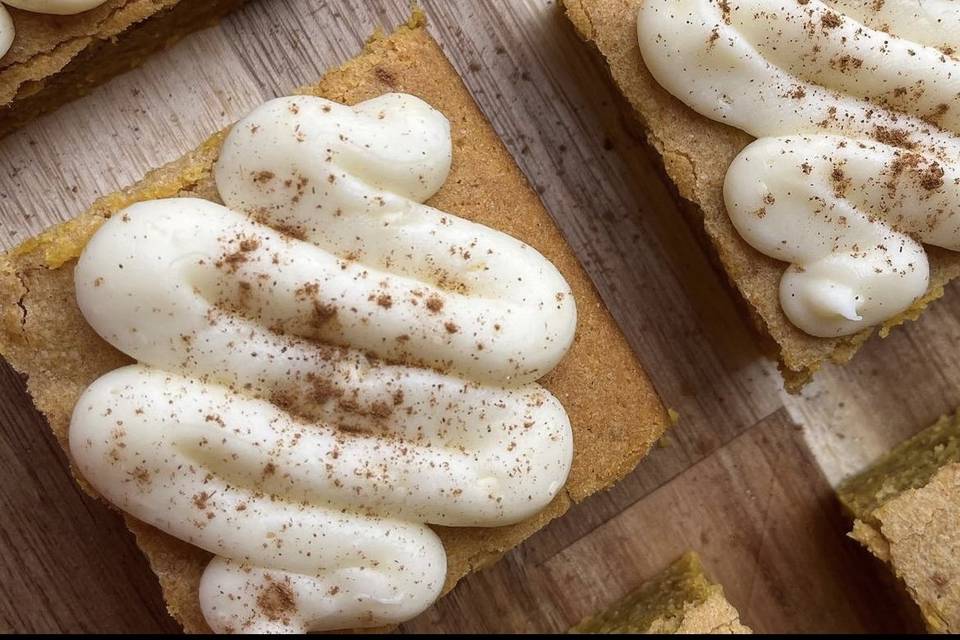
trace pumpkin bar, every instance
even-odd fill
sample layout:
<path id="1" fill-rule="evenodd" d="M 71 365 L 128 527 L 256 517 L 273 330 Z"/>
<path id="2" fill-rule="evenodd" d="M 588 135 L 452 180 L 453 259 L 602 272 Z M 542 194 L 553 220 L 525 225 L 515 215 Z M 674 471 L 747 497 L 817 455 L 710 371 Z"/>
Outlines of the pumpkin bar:
<path id="1" fill-rule="evenodd" d="M 563 236 L 427 30 L 420 11 L 390 35 L 374 34 L 362 54 L 299 92 L 351 105 L 391 91 L 415 94 L 443 113 L 452 125 L 453 164 L 448 181 L 427 204 L 505 232 L 536 248 L 557 267 L 572 288 L 578 308 L 578 330 L 572 347 L 558 367 L 539 381 L 563 404 L 572 424 L 575 453 L 566 487 L 544 511 L 521 523 L 492 529 L 435 527 L 448 555 L 447 591 L 464 575 L 491 562 L 584 498 L 608 487 L 632 470 L 669 425 L 669 418 L 647 376 Z M 0 258 L 0 353 L 27 378 L 28 389 L 66 451 L 70 415 L 80 392 L 101 375 L 131 360 L 101 340 L 85 322 L 75 302 L 73 268 L 88 239 L 109 216 L 138 201 L 187 195 L 220 202 L 211 171 L 226 133 L 221 130 L 184 158 L 149 173 L 141 182 L 97 201 L 87 212 L 24 243 Z M 160 580 L 170 613 L 190 632 L 208 632 L 197 597 L 200 577 L 211 555 L 127 516 L 126 520 Z"/>
<path id="2" fill-rule="evenodd" d="M 638 41 L 637 17 L 644 0 L 563 0 L 566 14 L 581 37 L 597 51 L 646 132 L 648 140 L 662 156 L 666 173 L 675 184 L 681 197 L 693 205 L 693 217 L 701 223 L 729 280 L 742 296 L 746 307 L 759 332 L 770 339 L 770 349 L 776 353 L 787 390 L 796 393 L 825 362 L 846 363 L 876 329 L 884 337 L 892 327 L 918 316 L 927 304 L 941 296 L 945 284 L 960 274 L 960 255 L 926 245 L 930 268 L 929 289 L 908 310 L 878 326 L 844 337 L 822 338 L 808 335 L 789 322 L 781 308 L 778 297 L 779 283 L 787 265 L 761 253 L 746 243 L 736 231 L 724 205 L 722 184 L 733 159 L 754 139 L 748 134 L 700 115 L 662 88 L 645 66 Z"/>
<path id="3" fill-rule="evenodd" d="M 918 605 L 930 631 L 941 633 L 960 633 L 960 414 L 941 418 L 937 423 L 897 446 L 869 469 L 843 483 L 838 490 L 839 498 L 855 519 L 851 535 L 878 558 L 889 565 Z"/>
<path id="4" fill-rule="evenodd" d="M 722 587 L 711 582 L 705 574 L 699 556 L 694 552 L 688 552 L 655 577 L 644 583 L 607 609 L 588 617 L 570 630 L 574 633 L 712 634 L 751 634 L 751 630 L 740 622 L 739 613 L 725 598 Z"/>
<path id="5" fill-rule="evenodd" d="M 245 0 L 206 0 L 199 2 L 180 0 L 107 0 L 104 4 L 85 12 L 73 15 L 50 15 L 9 8 L 17 34 L 10 49 L 0 60 L 0 136 L 4 136 L 29 121 L 89 92 L 95 86 L 142 63 L 151 54 L 169 46 L 188 33 L 210 25 L 228 12 L 242 5 Z"/>

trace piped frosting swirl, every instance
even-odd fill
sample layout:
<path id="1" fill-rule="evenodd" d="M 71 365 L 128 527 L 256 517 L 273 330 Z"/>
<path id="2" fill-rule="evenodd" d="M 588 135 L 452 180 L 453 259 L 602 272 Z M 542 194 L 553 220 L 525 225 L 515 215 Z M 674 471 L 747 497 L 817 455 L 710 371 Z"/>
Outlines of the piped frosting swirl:
<path id="1" fill-rule="evenodd" d="M 97 333 L 139 363 L 107 374 L 92 385 L 76 404 L 70 432 L 71 452 L 80 471 L 107 499 L 136 517 L 216 555 L 203 575 L 199 596 L 206 620 L 215 631 L 311 631 L 377 626 L 408 620 L 433 602 L 445 582 L 446 564 L 442 545 L 428 525 L 499 526 L 523 520 L 546 506 L 563 486 L 573 456 L 570 424 L 560 402 L 534 381 L 554 368 L 573 340 L 577 314 L 568 284 L 538 251 L 502 233 L 421 204 L 443 186 L 452 156 L 448 121 L 423 101 L 405 94 L 387 94 L 351 108 L 313 96 L 273 99 L 232 128 L 214 171 L 224 206 L 193 197 L 141 202 L 113 216 L 91 239 L 77 265 L 75 277 L 79 307 Z"/>
<path id="2" fill-rule="evenodd" d="M 851 334 L 901 314 L 927 291 L 930 267 L 922 243 L 960 250 L 960 232 L 954 219 L 960 199 L 957 180 L 960 176 L 960 62 L 952 56 L 956 33 L 956 8 L 945 2 L 918 3 L 895 0 L 879 3 L 747 0 L 735 3 L 722 0 L 644 0 L 638 16 L 639 40 L 645 63 L 661 85 L 702 115 L 740 129 L 758 138 L 737 157 L 727 172 L 723 195 L 732 221 L 743 238 L 761 252 L 790 264 L 780 284 L 780 304 L 791 322 L 812 336 L 831 337 Z M 901 25 L 914 40 L 899 35 Z"/>

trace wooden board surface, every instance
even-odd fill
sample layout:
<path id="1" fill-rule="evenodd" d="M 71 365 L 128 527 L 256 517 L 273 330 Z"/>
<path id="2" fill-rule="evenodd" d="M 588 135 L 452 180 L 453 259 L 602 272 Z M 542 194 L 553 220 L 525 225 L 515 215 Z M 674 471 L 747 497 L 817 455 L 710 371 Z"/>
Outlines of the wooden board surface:
<path id="1" fill-rule="evenodd" d="M 404 629 L 415 631 L 558 631 L 657 572 L 687 548 L 697 549 L 748 625 L 759 631 L 890 631 L 918 629 L 915 612 L 885 579 L 884 571 L 843 535 L 847 526 L 830 486 L 960 403 L 960 296 L 954 287 L 917 322 L 869 344 L 846 368 L 827 367 L 800 397 L 789 397 L 695 233 L 687 224 L 654 154 L 647 148 L 596 60 L 550 0 L 425 0 L 431 29 L 569 239 L 668 405 L 681 413 L 679 425 L 625 482 L 575 508 L 490 569 L 467 578 L 454 592 Z M 319 77 L 324 69 L 352 57 L 377 25 L 390 29 L 408 14 L 407 0 L 256 0 L 215 28 L 194 35 L 149 63 L 0 142 L 0 247 L 6 248 L 84 209 L 93 199 L 137 180 L 149 169 L 175 158 L 264 100 Z M 155 580 L 116 514 L 75 489 L 62 454 L 31 405 L 19 378 L 3 364 L 0 374 L 0 631 L 172 631 L 178 627 L 164 612 Z"/>

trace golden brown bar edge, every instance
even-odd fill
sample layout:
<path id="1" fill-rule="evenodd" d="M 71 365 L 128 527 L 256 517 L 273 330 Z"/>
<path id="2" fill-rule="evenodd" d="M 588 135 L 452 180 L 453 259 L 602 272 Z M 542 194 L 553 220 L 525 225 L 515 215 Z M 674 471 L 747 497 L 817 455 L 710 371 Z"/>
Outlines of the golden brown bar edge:
<path id="1" fill-rule="evenodd" d="M 5 136 L 28 122 L 88 93 L 96 86 L 143 63 L 151 55 L 172 45 L 191 32 L 213 25 L 223 16 L 242 5 L 246 0 L 110 0 L 102 6 L 75 16 L 50 16 L 11 9 L 18 34 L 13 46 L 0 63 L 0 137 Z"/>

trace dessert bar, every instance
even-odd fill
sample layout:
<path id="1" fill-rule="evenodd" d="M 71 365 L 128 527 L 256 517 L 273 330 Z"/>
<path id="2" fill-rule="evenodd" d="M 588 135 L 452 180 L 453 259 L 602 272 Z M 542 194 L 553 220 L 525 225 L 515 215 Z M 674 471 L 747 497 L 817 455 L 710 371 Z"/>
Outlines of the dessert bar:
<path id="1" fill-rule="evenodd" d="M 0 79 L 0 136 L 5 135 L 29 121 L 89 92 L 93 87 L 140 64 L 153 53 L 169 46 L 192 31 L 212 25 L 222 16 L 243 4 L 244 0 L 205 0 L 201 2 L 178 0 L 89 0 L 82 2 L 47 2 L 42 9 L 33 9 L 36 3 L 19 1 L 7 2 L 9 13 L 0 2 L 0 51 Z"/>
<path id="2" fill-rule="evenodd" d="M 395 525 L 430 548 L 438 540 L 447 554 L 444 584 L 430 584 L 431 596 L 448 590 L 468 572 L 479 569 L 518 544 L 574 503 L 608 487 L 633 469 L 669 424 L 656 392 L 564 238 L 426 29 L 421 13 L 390 35 L 375 34 L 363 53 L 296 96 L 270 101 L 234 130 L 218 132 L 189 155 L 149 174 L 139 184 L 99 200 L 86 213 L 26 242 L 1 258 L 0 351 L 28 380 L 28 389 L 63 446 L 72 450 L 79 482 L 88 490 L 177 534 L 178 538 L 129 515 L 125 517 L 160 580 L 169 610 L 188 631 L 209 631 L 213 620 L 219 630 L 304 630 L 295 619 L 310 614 L 290 606 L 293 599 L 306 601 L 313 584 L 286 583 L 267 572 L 248 602 L 253 609 L 230 615 L 216 601 L 230 579 L 249 584 L 251 572 L 261 571 L 252 550 L 245 556 L 252 565 L 230 566 L 229 560 L 183 540 L 193 540 L 207 549 L 220 547 L 209 541 L 208 531 L 220 531 L 220 517 L 236 523 L 248 507 L 274 517 L 279 511 L 263 499 L 263 492 L 286 492 L 285 480 L 300 468 L 282 452 L 297 456 L 297 445 L 273 448 L 265 465 L 254 449 L 247 451 L 253 461 L 239 466 L 244 481 L 224 484 L 222 493 L 197 491 L 188 506 L 193 521 L 178 510 L 158 517 L 156 504 L 143 506 L 169 487 L 195 481 L 193 473 L 154 474 L 155 468 L 170 461 L 151 458 L 150 465 L 127 469 L 128 451 L 153 449 L 169 443 L 132 440 L 156 432 L 142 426 L 169 419 L 149 408 L 158 404 L 126 402 L 126 393 L 138 388 L 178 403 L 187 397 L 211 399 L 216 391 L 200 385 L 223 382 L 224 371 L 243 372 L 250 361 L 267 365 L 271 352 L 264 350 L 290 333 L 320 337 L 337 336 L 348 343 L 325 347 L 329 361 L 347 362 L 348 347 L 356 345 L 363 353 L 354 356 L 362 372 L 387 370 L 416 359 L 425 377 L 452 374 L 471 380 L 464 388 L 468 395 L 506 377 L 534 386 L 516 387 L 516 392 L 492 391 L 492 405 L 498 411 L 511 409 L 512 393 L 534 393 L 528 405 L 536 418 L 504 427 L 520 430 L 514 441 L 502 439 L 493 445 L 491 461 L 520 456 L 530 432 L 555 423 L 556 435 L 543 447 L 547 467 L 519 466 L 500 482 L 496 466 L 479 486 L 488 487 L 491 494 L 510 484 L 510 475 L 549 480 L 551 473 L 567 474 L 562 488 L 555 481 L 543 484 L 549 504 L 495 508 L 488 517 L 469 510 L 454 525 L 466 523 L 476 526 L 432 526 L 430 530 L 416 522 L 445 522 L 443 514 L 434 518 L 414 502 L 417 492 L 411 488 L 411 504 L 378 494 L 379 512 L 404 521 Z M 408 295 L 371 289 L 370 296 L 338 310 L 318 299 L 327 289 L 303 285 L 281 302 L 265 302 L 261 296 L 280 295 L 282 288 L 254 268 L 288 265 L 286 250 L 274 252 L 275 263 L 261 256 L 269 246 L 283 246 L 305 259 L 318 259 L 301 239 L 335 228 L 350 210 L 324 210 L 333 222 L 327 230 L 273 217 L 281 210 L 302 208 L 320 197 L 318 209 L 330 205 L 322 198 L 342 187 L 349 192 L 358 174 L 396 192 L 412 176 L 418 198 L 439 190 L 422 204 L 397 200 L 388 192 L 363 201 L 391 213 L 381 219 L 391 225 L 399 217 L 449 213 L 442 230 L 485 226 L 483 234 L 509 234 L 554 266 L 569 290 L 559 288 L 542 304 L 538 318 L 485 329 L 474 336 L 468 306 L 460 321 L 446 317 L 460 308 L 414 290 Z M 424 122 L 439 118 L 450 125 L 445 131 L 452 162 L 444 181 L 392 161 L 368 166 L 344 150 L 343 171 L 306 183 L 302 177 L 283 180 L 277 171 L 237 169 L 259 155 L 258 142 L 285 131 L 294 136 L 283 149 L 312 144 L 316 127 L 329 117 L 336 128 L 361 114 L 360 133 L 346 135 L 330 147 L 349 143 L 348 137 L 360 140 L 367 126 L 390 125 L 398 114 L 432 113 Z M 130 232 L 132 244 L 144 235 L 130 230 L 160 228 L 166 216 L 197 223 L 240 225 L 247 230 L 237 236 L 220 234 L 231 250 L 208 262 L 185 256 L 196 262 L 184 273 L 197 280 L 185 288 L 163 278 L 149 278 L 149 252 L 165 250 L 159 241 L 127 254 L 133 245 L 109 240 Z M 207 308 L 205 321 L 176 340 L 156 340 L 190 318 L 125 325 L 126 295 L 110 296 L 111 291 L 193 292 L 219 301 L 221 310 Z M 317 399 L 341 419 L 350 439 L 365 429 L 377 430 L 398 416 L 416 415 L 409 392 L 372 402 L 337 389 L 338 378 L 303 377 Z M 229 425 L 233 409 L 271 416 L 270 423 L 289 436 L 303 419 L 299 399 L 279 386 L 264 400 L 225 399 L 221 409 L 193 425 L 200 431 Z M 496 332 L 514 336 L 528 328 L 536 339 L 517 343 L 541 344 L 553 355 L 518 361 L 496 356 Z M 222 321 L 224 309 L 250 331 L 260 331 L 264 349 L 237 350 L 229 341 L 224 349 L 206 349 L 207 342 L 235 325 Z M 394 313 L 443 320 L 436 333 L 398 332 L 388 340 L 381 335 Z M 482 266 L 487 252 L 466 241 L 445 254 L 444 263 L 475 265 L 478 279 L 498 265 Z M 470 289 L 464 283 L 448 276 L 474 277 L 460 268 L 426 271 L 453 301 Z M 359 253 L 339 257 L 342 266 L 328 271 L 335 278 L 354 273 L 359 283 L 367 276 L 356 267 L 377 251 L 374 238 Z M 214 439 L 198 437 L 185 449 L 169 450 L 203 458 L 205 451 L 220 451 Z M 399 620 L 363 611 L 346 626 L 368 627 Z M 95 435 L 81 435 L 68 442 L 68 433 L 110 427 L 110 437 L 127 446 L 107 446 Z M 309 542 L 288 533 L 270 538 L 289 549 L 309 550 Z M 376 259 L 399 270 L 403 263 L 423 256 L 383 253 Z M 212 462 L 211 483 L 240 472 L 230 463 L 223 469 Z M 314 305 L 306 321 L 278 316 L 285 310 Z M 477 488 L 460 487 L 436 499 L 456 503 L 460 495 L 472 496 Z M 246 393 L 264 382 L 257 374 L 230 390 Z M 252 214 L 246 223 L 221 205 L 224 199 Z M 319 603 L 334 602 L 344 584 L 333 584 Z M 243 323 L 253 315 L 265 323 L 270 315 L 267 333 Z M 129 472 L 111 485 L 109 463 Z M 201 233 L 182 230 L 182 243 L 201 242 Z M 255 202 L 257 197 L 290 195 L 281 204 Z M 168 373 L 156 374 L 133 365 L 133 357 Z M 222 355 L 229 360 L 220 369 L 202 358 Z M 238 485 L 251 502 L 229 502 Z M 269 222 L 276 229 L 251 232 L 246 226 Z M 494 528 L 484 526 L 523 515 L 522 521 Z M 556 400 L 569 425 L 556 412 L 544 414 Z M 222 459 L 248 460 L 239 449 Z M 368 145 L 384 144 L 384 135 L 372 135 Z M 151 340 L 170 349 L 144 350 Z M 238 144 L 254 155 L 233 156 Z M 563 428 L 572 435 L 572 460 Z M 396 380 L 408 381 L 421 373 L 405 373 Z M 313 498 L 304 498 L 303 508 L 315 509 Z M 405 100 L 397 109 L 387 106 L 390 100 Z M 576 334 L 569 311 L 576 305 Z M 280 165 L 290 156 L 283 153 L 273 158 Z M 384 233 L 371 225 L 369 239 Z M 359 310 L 370 315 L 348 323 Z M 294 422 L 275 412 L 289 410 Z M 557 318 L 556 331 L 543 324 Z M 415 127 L 416 136 L 434 130 Z M 431 572 L 437 564 L 416 564 Z M 160 361 L 172 352 L 180 359 Z"/>
<path id="3" fill-rule="evenodd" d="M 586 618 L 570 631 L 577 633 L 707 634 L 750 634 L 751 630 L 740 622 L 739 614 L 724 596 L 722 587 L 711 582 L 705 573 L 698 555 L 689 551 L 656 576 L 638 587 L 608 608 Z"/>
<path id="4" fill-rule="evenodd" d="M 960 416 L 944 416 L 938 422 L 894 448 L 867 470 L 844 482 L 838 489 L 839 498 L 855 520 L 850 535 L 891 568 L 902 581 L 917 604 L 930 631 L 941 633 L 960 632 L 960 491 Z"/>

